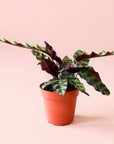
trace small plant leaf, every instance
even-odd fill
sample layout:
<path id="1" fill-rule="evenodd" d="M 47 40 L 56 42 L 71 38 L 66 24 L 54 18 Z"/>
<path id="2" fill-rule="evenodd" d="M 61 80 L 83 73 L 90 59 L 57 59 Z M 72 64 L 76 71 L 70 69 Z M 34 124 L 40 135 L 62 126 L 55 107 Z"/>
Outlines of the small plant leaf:
<path id="1" fill-rule="evenodd" d="M 67 79 L 61 79 L 57 78 L 59 79 L 54 80 L 52 86 L 55 91 L 56 92 L 60 94 L 60 95 L 64 95 L 67 89 Z"/>
<path id="2" fill-rule="evenodd" d="M 78 78 L 72 78 L 74 79 L 69 79 L 69 82 L 70 84 L 75 86 L 75 88 L 79 90 L 89 96 L 89 95 L 85 90 L 85 89 L 84 85 L 80 82 Z"/>
<path id="3" fill-rule="evenodd" d="M 102 82 L 102 81 L 92 74 L 92 73 L 85 70 L 81 71 L 78 73 L 82 79 L 85 79 L 89 85 L 93 86 L 95 89 L 96 90 L 100 92 L 104 95 L 109 95 L 110 93 L 110 92 L 107 88 Z"/>
<path id="4" fill-rule="evenodd" d="M 100 80 L 101 80 L 99 73 L 95 71 L 93 67 L 88 67 L 84 69 L 88 71 L 87 72 L 91 73 L 92 74 L 97 78 Z"/>
<path id="5" fill-rule="evenodd" d="M 102 55 L 102 56 L 107 54 L 107 52 L 106 51 L 102 51 L 98 54 L 101 55 Z"/>
<path id="6" fill-rule="evenodd" d="M 83 67 L 88 65 L 90 59 L 81 60 L 80 62 L 76 60 L 78 59 L 77 58 L 82 56 L 83 55 L 88 55 L 85 51 L 79 50 L 78 51 L 77 50 L 73 56 L 74 58 L 74 63 L 76 63 L 78 67 Z"/>
<path id="7" fill-rule="evenodd" d="M 24 42 L 22 43 L 21 44 L 25 47 L 30 47 L 30 45 L 28 43 Z M 15 42 L 15 44 L 16 44 L 16 43 Z"/>
<path id="8" fill-rule="evenodd" d="M 21 43 L 17 43 L 15 40 L 9 41 L 4 38 L 1 38 L 0 41 L 4 42 L 8 44 L 10 44 L 21 47 L 30 49 L 40 51 L 46 54 L 51 57 L 51 58 L 57 62 L 58 62 L 59 65 L 62 63 L 61 58 L 57 56 L 56 52 L 53 50 L 52 46 L 51 46 L 46 42 L 45 41 L 46 47 L 40 47 L 38 44 L 30 45 L 26 42 Z"/>
<path id="9" fill-rule="evenodd" d="M 53 80 L 54 79 L 52 79 L 48 81 L 43 84 L 42 84 L 41 88 L 44 89 L 45 89 L 45 87 L 51 84 L 52 84 Z"/>
<path id="10" fill-rule="evenodd" d="M 60 57 L 58 57 L 56 53 L 52 47 L 53 46 L 49 45 L 46 41 L 44 41 L 46 45 L 46 49 L 50 51 L 51 51 L 51 58 L 57 62 L 58 62 L 59 65 L 61 65 L 62 61 Z"/>
<path id="11" fill-rule="evenodd" d="M 89 95 L 85 90 L 85 89 L 84 85 L 80 82 L 78 78 L 77 78 L 72 74 L 66 71 L 64 71 L 63 74 L 63 78 L 65 78 L 69 80 L 67 81 L 77 89 L 89 96 Z"/>
<path id="12" fill-rule="evenodd" d="M 25 42 L 21 43 L 17 43 L 15 40 L 9 41 L 4 38 L 1 38 L 0 41 L 4 42 L 8 44 L 10 44 L 21 47 L 31 49 L 37 50 L 45 53 L 51 57 L 51 51 L 43 47 L 41 47 L 38 45 L 37 44 L 33 45 L 29 45 L 29 44 Z"/>
<path id="13" fill-rule="evenodd" d="M 107 52 L 103 51 L 101 52 L 98 54 L 97 54 L 94 52 L 93 52 L 90 54 L 89 55 L 85 54 L 85 53 L 76 57 L 76 61 L 79 62 L 92 58 L 101 57 L 107 56 L 114 55 L 114 51 L 110 52 Z"/>
<path id="14" fill-rule="evenodd" d="M 33 55 L 35 55 L 37 59 L 38 60 L 43 61 L 41 60 L 47 59 L 51 59 L 49 57 L 38 51 L 34 50 L 32 50 Z"/>
<path id="15" fill-rule="evenodd" d="M 65 66 L 70 65 L 73 63 L 71 59 L 67 56 L 65 56 L 62 61 L 62 64 L 60 65 L 60 69 L 63 69 Z"/>
<path id="16" fill-rule="evenodd" d="M 55 77 L 58 77 L 58 73 L 59 69 L 57 65 L 52 61 L 48 59 L 45 59 L 41 61 L 41 66 L 42 70 L 43 70 Z"/>
<path id="17" fill-rule="evenodd" d="M 14 40 L 11 41 L 9 41 L 10 43 L 14 45 L 18 43 Z"/>
<path id="18" fill-rule="evenodd" d="M 8 41 L 4 38 L 1 38 L 0 41 L 4 42 Z"/>
<path id="19" fill-rule="evenodd" d="M 62 77 L 67 79 L 71 79 L 75 77 L 74 76 L 73 74 L 68 72 L 69 71 L 63 71 L 62 73 Z"/>

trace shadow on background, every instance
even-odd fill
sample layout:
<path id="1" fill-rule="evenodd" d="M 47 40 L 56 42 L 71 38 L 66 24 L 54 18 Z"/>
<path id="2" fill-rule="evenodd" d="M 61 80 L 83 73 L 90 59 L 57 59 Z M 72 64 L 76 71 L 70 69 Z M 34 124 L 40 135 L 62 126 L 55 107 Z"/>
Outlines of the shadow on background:
<path id="1" fill-rule="evenodd" d="M 88 122 L 101 120 L 108 119 L 108 117 L 104 117 L 100 116 L 102 117 L 98 116 L 88 116 L 80 115 L 76 115 L 75 114 L 74 119 L 72 123 L 74 124 L 75 123 L 80 124 L 78 123 L 83 123 Z"/>
<path id="2" fill-rule="evenodd" d="M 109 134 L 114 137 L 114 123 L 113 118 L 114 120 L 113 116 L 111 117 L 96 116 L 76 115 L 74 118 L 73 123 L 72 121 L 71 127 L 75 128 L 75 127 L 80 131 L 88 130 L 89 132 L 101 134 L 109 135 Z"/>

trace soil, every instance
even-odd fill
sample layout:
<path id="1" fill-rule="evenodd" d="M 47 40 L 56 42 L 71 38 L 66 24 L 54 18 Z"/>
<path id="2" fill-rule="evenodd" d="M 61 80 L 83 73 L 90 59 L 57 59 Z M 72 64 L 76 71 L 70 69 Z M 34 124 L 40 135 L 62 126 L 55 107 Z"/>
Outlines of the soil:
<path id="1" fill-rule="evenodd" d="M 52 86 L 53 85 L 49 85 L 47 86 L 43 89 L 49 91 L 54 92 L 54 90 Z M 72 85 L 69 84 L 66 91 L 69 92 L 67 91 L 72 91 L 77 89 Z"/>

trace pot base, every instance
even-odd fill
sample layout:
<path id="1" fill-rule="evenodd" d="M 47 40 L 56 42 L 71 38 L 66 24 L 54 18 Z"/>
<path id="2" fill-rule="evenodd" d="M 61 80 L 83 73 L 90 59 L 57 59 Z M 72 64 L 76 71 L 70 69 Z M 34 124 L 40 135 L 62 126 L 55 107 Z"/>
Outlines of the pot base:
<path id="1" fill-rule="evenodd" d="M 71 122 L 63 123 L 65 124 L 59 123 L 53 123 L 48 121 L 48 123 L 49 123 L 56 126 L 65 126 L 71 124 L 73 120 Z"/>

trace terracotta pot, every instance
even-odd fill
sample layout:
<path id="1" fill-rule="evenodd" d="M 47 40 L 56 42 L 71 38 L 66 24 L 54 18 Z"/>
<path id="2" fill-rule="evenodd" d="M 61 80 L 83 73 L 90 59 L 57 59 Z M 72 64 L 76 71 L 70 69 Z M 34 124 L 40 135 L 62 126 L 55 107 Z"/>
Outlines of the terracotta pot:
<path id="1" fill-rule="evenodd" d="M 66 92 L 64 96 L 60 95 L 59 94 L 55 92 L 51 92 L 44 90 L 41 89 L 41 87 L 40 87 L 42 96 L 43 96 L 45 108 L 48 122 L 53 124 L 54 125 L 60 126 L 62 125 L 66 125 L 72 122 L 74 117 L 75 109 L 76 102 L 78 94 L 79 94 L 79 90 L 77 90 Z"/>

